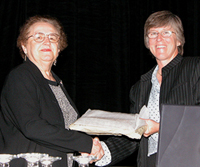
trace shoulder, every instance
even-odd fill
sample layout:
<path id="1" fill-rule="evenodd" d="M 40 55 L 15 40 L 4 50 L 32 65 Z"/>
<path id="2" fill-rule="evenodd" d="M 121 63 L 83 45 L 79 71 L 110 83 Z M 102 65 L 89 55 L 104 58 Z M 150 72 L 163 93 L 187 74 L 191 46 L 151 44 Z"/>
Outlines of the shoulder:
<path id="1" fill-rule="evenodd" d="M 23 63 L 12 70 L 9 74 L 9 76 L 17 76 L 22 78 L 27 77 L 32 77 L 39 78 L 41 78 L 39 79 L 44 78 L 42 74 L 35 64 L 34 65 L 31 61 L 27 61 Z"/>
<path id="2" fill-rule="evenodd" d="M 24 66 L 24 63 L 16 67 L 9 72 L 8 77 L 14 76 L 18 76 L 25 75 L 29 73 L 30 73 L 28 69 L 28 67 Z"/>
<path id="3" fill-rule="evenodd" d="M 200 57 L 183 57 L 182 61 L 180 62 L 183 64 L 189 65 L 192 64 L 199 64 L 200 62 Z"/>
<path id="4" fill-rule="evenodd" d="M 185 71 L 187 73 L 193 73 L 194 71 L 195 70 L 200 71 L 200 57 L 183 57 L 183 58 L 180 63 L 177 67 L 179 71 L 182 70 L 183 70 L 183 72 Z"/>
<path id="5" fill-rule="evenodd" d="M 27 74 L 29 75 L 32 74 L 36 75 L 40 73 L 40 70 L 37 68 L 38 67 L 31 62 L 29 60 L 28 62 L 24 62 L 18 66 L 13 69 L 13 70 L 9 73 L 14 75 L 21 74 L 19 75 L 24 74 L 24 75 Z"/>
<path id="6" fill-rule="evenodd" d="M 36 66 L 30 63 L 26 62 L 23 63 L 12 70 L 11 70 L 6 79 L 5 82 L 4 86 L 11 87 L 15 87 L 26 86 L 27 88 L 32 86 L 37 85 L 41 83 L 41 84 L 45 82 L 45 80 L 40 71 Z"/>

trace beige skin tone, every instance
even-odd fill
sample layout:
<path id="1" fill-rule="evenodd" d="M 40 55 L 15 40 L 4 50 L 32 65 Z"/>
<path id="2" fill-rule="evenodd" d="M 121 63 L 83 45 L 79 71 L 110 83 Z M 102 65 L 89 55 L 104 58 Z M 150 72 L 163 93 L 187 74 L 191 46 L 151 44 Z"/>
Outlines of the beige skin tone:
<path id="1" fill-rule="evenodd" d="M 50 80 L 55 81 L 51 73 L 51 68 L 54 62 L 58 56 L 60 50 L 58 47 L 58 42 L 56 43 L 52 43 L 48 40 L 50 39 L 46 37 L 44 41 L 40 43 L 35 42 L 33 39 L 33 37 L 30 37 L 27 42 L 26 45 L 22 45 L 22 47 L 24 52 L 30 60 L 31 61 L 39 68 L 45 78 Z M 29 30 L 29 36 L 39 32 L 42 32 L 46 34 L 53 33 L 58 33 L 54 26 L 48 23 L 44 22 L 39 22 L 32 25 Z"/>
<path id="2" fill-rule="evenodd" d="M 93 140 L 93 146 L 92 150 L 90 154 L 85 153 L 81 153 L 81 155 L 93 155 L 97 157 L 97 159 L 90 162 L 91 163 L 95 162 L 101 159 L 104 155 L 104 151 L 101 145 L 99 138 L 95 137 Z"/>
<path id="3" fill-rule="evenodd" d="M 44 41 L 40 43 L 35 42 L 33 38 L 34 37 L 30 37 L 25 45 L 22 45 L 23 50 L 29 59 L 31 61 L 37 66 L 45 78 L 49 80 L 55 81 L 51 73 L 51 69 L 54 61 L 56 60 L 58 56 L 60 51 L 58 42 L 56 43 L 52 43 L 50 42 L 48 37 L 46 37 Z M 52 25 L 48 23 L 44 22 L 37 22 L 30 27 L 28 36 L 32 35 L 36 33 L 41 32 L 45 34 L 55 33 L 59 34 L 55 27 Z M 104 154 L 104 152 L 98 138 L 94 138 L 93 140 L 93 144 L 91 152 L 91 155 L 95 155 L 96 156 L 100 159 Z"/>
<path id="4" fill-rule="evenodd" d="M 176 34 L 172 33 L 172 35 L 168 38 L 163 38 L 160 33 L 159 33 L 157 38 L 153 39 L 149 39 L 149 45 L 148 45 L 151 52 L 154 56 L 156 59 L 158 65 L 158 69 L 157 78 L 161 86 L 162 80 L 162 76 L 159 74 L 162 74 L 162 68 L 168 64 L 172 59 L 177 56 L 178 52 L 178 47 L 180 44 L 176 37 Z M 145 120 L 147 125 L 147 129 L 143 135 L 146 137 L 148 137 L 153 134 L 159 132 L 159 123 L 156 122 L 150 119 L 142 119 Z M 148 31 L 153 31 L 160 32 L 164 30 L 169 30 L 174 32 L 173 28 L 169 27 L 160 27 L 156 28 L 152 28 Z"/>

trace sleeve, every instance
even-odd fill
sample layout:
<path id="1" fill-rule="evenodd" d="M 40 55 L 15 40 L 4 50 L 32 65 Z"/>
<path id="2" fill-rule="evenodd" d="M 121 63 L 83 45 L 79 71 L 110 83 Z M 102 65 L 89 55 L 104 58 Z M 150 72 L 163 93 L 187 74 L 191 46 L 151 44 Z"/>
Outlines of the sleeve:
<path id="1" fill-rule="evenodd" d="M 200 105 L 200 58 L 198 58 L 196 62 L 197 64 L 194 70 L 193 70 L 194 72 L 192 78 L 191 76 L 192 89 L 192 93 L 193 97 L 190 98 L 193 99 L 194 105 Z"/>
<path id="2" fill-rule="evenodd" d="M 85 152 L 90 153 L 92 148 L 92 138 L 85 134 L 80 132 L 68 130 L 56 124 L 52 124 L 48 122 L 45 118 L 40 116 L 44 113 L 43 112 L 40 105 L 40 94 L 38 93 L 40 88 L 33 78 L 35 77 L 24 73 L 20 73 L 12 72 L 8 77 L 6 83 L 2 92 L 1 103 L 2 101 L 2 111 L 14 127 L 28 139 L 38 144 L 46 147 L 64 152 L 75 151 Z M 50 104 L 45 105 L 49 105 L 49 109 L 52 105 Z"/>
<path id="3" fill-rule="evenodd" d="M 128 138 L 124 136 L 113 136 L 115 137 L 111 137 L 104 141 L 108 148 L 111 154 L 111 162 L 108 166 L 113 165 L 119 162 L 127 157 L 133 153 L 137 150 L 138 150 L 139 142 L 139 140 L 133 140 Z"/>
<path id="4" fill-rule="evenodd" d="M 109 164 L 110 162 L 111 164 L 111 154 L 107 146 L 104 142 L 101 141 L 101 144 L 104 151 L 104 155 L 101 160 L 97 161 L 95 164 L 95 166 L 105 166 Z"/>

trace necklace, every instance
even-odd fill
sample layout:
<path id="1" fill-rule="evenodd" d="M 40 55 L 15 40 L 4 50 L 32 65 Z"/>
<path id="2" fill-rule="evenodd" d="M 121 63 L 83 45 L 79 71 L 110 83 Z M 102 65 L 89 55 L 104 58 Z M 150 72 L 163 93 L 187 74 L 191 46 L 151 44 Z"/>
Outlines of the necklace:
<path id="1" fill-rule="evenodd" d="M 163 75 L 161 74 L 160 74 L 157 70 L 157 73 L 161 76 Z"/>

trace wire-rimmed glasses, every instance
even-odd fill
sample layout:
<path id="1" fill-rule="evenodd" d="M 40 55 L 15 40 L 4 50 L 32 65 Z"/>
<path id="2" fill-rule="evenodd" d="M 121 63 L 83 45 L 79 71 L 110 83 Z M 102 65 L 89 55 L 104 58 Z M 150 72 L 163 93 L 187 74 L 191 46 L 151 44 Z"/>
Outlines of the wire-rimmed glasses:
<path id="1" fill-rule="evenodd" d="M 177 34 L 175 32 L 168 30 L 164 30 L 160 32 L 155 31 L 151 31 L 147 34 L 148 38 L 153 39 L 158 37 L 158 34 L 162 34 L 160 35 L 165 38 L 169 38 L 172 34 L 173 33 Z"/>
<path id="2" fill-rule="evenodd" d="M 47 36 L 48 38 L 51 43 L 55 43 L 59 41 L 60 37 L 59 35 L 55 33 L 51 33 L 47 34 L 41 32 L 37 32 L 39 33 L 36 33 L 32 35 L 30 35 L 27 39 L 27 40 L 31 37 L 33 37 L 34 41 L 40 43 L 44 41 Z"/>

